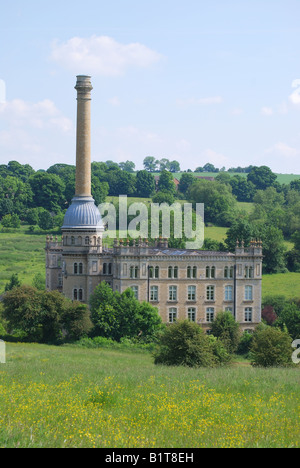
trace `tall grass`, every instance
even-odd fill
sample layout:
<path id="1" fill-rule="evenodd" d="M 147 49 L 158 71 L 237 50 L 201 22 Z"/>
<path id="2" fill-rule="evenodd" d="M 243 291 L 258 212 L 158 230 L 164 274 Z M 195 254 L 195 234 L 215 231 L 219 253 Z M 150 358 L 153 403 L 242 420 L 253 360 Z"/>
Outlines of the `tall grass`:
<path id="1" fill-rule="evenodd" d="M 254 369 L 247 365 L 236 365 L 229 368 L 213 369 L 195 369 L 154 366 L 151 355 L 107 349 L 86 349 L 67 347 L 58 348 L 39 345 L 7 344 L 7 364 L 0 367 L 0 447 L 103 447 L 107 448 L 140 447 L 172 448 L 197 447 L 299 447 L 300 421 L 299 417 L 300 399 L 299 389 L 300 379 L 299 369 Z"/>

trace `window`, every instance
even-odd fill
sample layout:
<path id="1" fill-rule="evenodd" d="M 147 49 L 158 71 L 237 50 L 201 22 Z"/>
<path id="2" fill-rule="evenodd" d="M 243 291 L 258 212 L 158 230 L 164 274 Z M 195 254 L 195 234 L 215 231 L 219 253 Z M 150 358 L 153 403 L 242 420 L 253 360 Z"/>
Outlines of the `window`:
<path id="1" fill-rule="evenodd" d="M 187 278 L 192 279 L 192 278 L 195 279 L 197 278 L 197 267 L 193 267 L 189 266 L 187 268 Z"/>
<path id="2" fill-rule="evenodd" d="M 73 235 L 71 238 L 71 245 L 75 245 L 75 238 Z"/>
<path id="3" fill-rule="evenodd" d="M 87 247 L 90 243 L 90 240 L 88 236 L 86 236 L 85 239 L 85 244 Z"/>
<path id="4" fill-rule="evenodd" d="M 111 262 L 108 266 L 108 274 L 111 275 L 112 273 L 112 266 Z"/>
<path id="5" fill-rule="evenodd" d="M 92 264 L 92 270 L 94 273 L 98 271 L 98 263 L 97 261 L 93 261 Z"/>
<path id="6" fill-rule="evenodd" d="M 150 291 L 150 301 L 154 302 L 158 302 L 158 286 L 151 286 Z"/>
<path id="7" fill-rule="evenodd" d="M 232 301 L 233 299 L 233 287 L 231 286 L 226 286 L 225 289 L 225 301 Z"/>
<path id="8" fill-rule="evenodd" d="M 245 289 L 245 300 L 248 301 L 252 301 L 253 299 L 253 287 L 251 286 L 246 286 Z"/>
<path id="9" fill-rule="evenodd" d="M 139 300 L 138 299 L 138 286 L 132 286 L 131 288 L 134 294 L 135 299 Z"/>
<path id="10" fill-rule="evenodd" d="M 178 278 L 178 268 L 177 266 L 173 267 L 170 266 L 168 269 L 168 278 L 171 279 L 173 278 L 176 279 Z"/>
<path id="11" fill-rule="evenodd" d="M 74 274 L 77 275 L 78 273 L 78 264 L 76 263 L 74 263 Z"/>
<path id="12" fill-rule="evenodd" d="M 105 262 L 103 265 L 103 275 L 106 275 L 107 273 L 107 265 Z"/>
<path id="13" fill-rule="evenodd" d="M 224 278 L 232 279 L 234 276 L 234 268 L 233 266 L 231 267 L 226 266 L 224 270 Z"/>
<path id="14" fill-rule="evenodd" d="M 188 320 L 191 322 L 196 322 L 196 309 L 194 308 L 188 308 Z"/>
<path id="15" fill-rule="evenodd" d="M 169 289 L 169 301 L 177 301 L 177 286 L 170 286 Z"/>
<path id="16" fill-rule="evenodd" d="M 215 299 L 215 287 L 213 286 L 207 286 L 206 291 L 206 300 L 209 301 L 214 301 Z"/>
<path id="17" fill-rule="evenodd" d="M 254 276 L 254 268 L 252 266 L 248 267 L 250 266 L 246 266 L 245 269 L 245 278 L 253 278 Z"/>
<path id="18" fill-rule="evenodd" d="M 158 279 L 159 277 L 159 268 L 158 266 L 154 267 L 152 265 L 149 269 L 149 277 L 153 279 L 153 278 Z"/>
<path id="19" fill-rule="evenodd" d="M 138 278 L 138 267 L 136 266 L 131 266 L 130 269 L 130 277 L 131 279 L 135 279 Z"/>
<path id="20" fill-rule="evenodd" d="M 173 323 L 176 322 L 177 318 L 177 309 L 175 308 L 170 308 L 169 311 L 169 323 Z"/>
<path id="21" fill-rule="evenodd" d="M 79 301 L 82 301 L 83 299 L 83 290 L 81 289 L 79 289 L 79 295 L 78 293 L 79 299 Z"/>
<path id="22" fill-rule="evenodd" d="M 216 268 L 215 266 L 211 267 L 207 266 L 206 269 L 206 278 L 211 279 L 215 279 L 216 277 Z"/>
<path id="23" fill-rule="evenodd" d="M 226 307 L 225 310 L 225 312 L 230 312 L 233 316 L 233 307 Z"/>
<path id="24" fill-rule="evenodd" d="M 246 308 L 245 311 L 245 322 L 252 322 L 252 308 L 250 307 L 248 308 Z"/>
<path id="25" fill-rule="evenodd" d="M 196 286 L 188 286 L 188 301 L 195 301 L 196 299 Z"/>
<path id="26" fill-rule="evenodd" d="M 79 263 L 79 274 L 83 274 L 83 264 L 81 263 Z"/>
<path id="27" fill-rule="evenodd" d="M 209 322 L 210 323 L 214 321 L 214 312 L 215 314 L 214 308 L 207 308 L 206 311 L 206 322 Z"/>
<path id="28" fill-rule="evenodd" d="M 78 299 L 78 290 L 76 289 L 74 289 L 73 294 L 73 298 L 76 302 Z"/>

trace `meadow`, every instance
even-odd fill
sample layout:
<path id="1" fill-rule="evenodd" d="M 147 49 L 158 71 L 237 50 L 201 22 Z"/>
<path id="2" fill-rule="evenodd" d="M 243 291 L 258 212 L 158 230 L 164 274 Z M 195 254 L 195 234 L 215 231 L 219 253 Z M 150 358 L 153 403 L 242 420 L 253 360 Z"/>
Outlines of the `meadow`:
<path id="1" fill-rule="evenodd" d="M 60 347 L 32 344 L 11 344 L 7 343 L 7 364 L 0 364 L 0 447 L 4 448 L 53 448 L 93 447 L 100 448 L 228 448 L 260 448 L 299 447 L 300 423 L 299 415 L 300 405 L 300 368 L 282 369 L 254 369 L 246 362 L 236 362 L 229 367 L 216 369 L 196 369 L 154 366 L 151 353 L 102 349 L 83 349 L 71 345 Z"/>

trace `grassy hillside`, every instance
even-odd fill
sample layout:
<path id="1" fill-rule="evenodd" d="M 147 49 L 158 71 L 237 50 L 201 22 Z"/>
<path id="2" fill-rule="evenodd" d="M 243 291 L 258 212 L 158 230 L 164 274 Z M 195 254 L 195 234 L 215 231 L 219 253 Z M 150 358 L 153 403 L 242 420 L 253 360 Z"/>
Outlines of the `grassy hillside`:
<path id="1" fill-rule="evenodd" d="M 5 285 L 13 273 L 17 273 L 21 281 L 31 285 L 33 277 L 38 273 L 45 275 L 45 254 L 46 234 L 28 234 L 28 226 L 22 226 L 20 231 L 0 232 L 0 294 L 4 289 Z"/>
<path id="2" fill-rule="evenodd" d="M 253 369 L 246 363 L 237 363 L 228 368 L 212 369 L 195 369 L 155 366 L 150 354 L 101 349 L 92 351 L 68 346 L 56 347 L 28 344 L 7 344 L 7 363 L 0 368 L 0 447 L 70 447 L 137 448 L 250 447 L 299 447 L 300 418 L 299 369 Z"/>
<path id="3" fill-rule="evenodd" d="M 277 176 L 277 181 L 281 184 L 289 184 L 291 181 L 300 179 L 300 175 L 294 174 L 276 174 Z M 219 174 L 218 173 L 204 172 L 202 173 L 192 173 L 193 175 L 201 177 L 215 177 Z M 247 173 L 234 173 L 228 172 L 232 177 L 236 175 L 238 175 L 242 177 L 247 177 Z M 179 181 L 183 173 L 179 173 L 174 173 L 174 178 L 175 176 Z"/>

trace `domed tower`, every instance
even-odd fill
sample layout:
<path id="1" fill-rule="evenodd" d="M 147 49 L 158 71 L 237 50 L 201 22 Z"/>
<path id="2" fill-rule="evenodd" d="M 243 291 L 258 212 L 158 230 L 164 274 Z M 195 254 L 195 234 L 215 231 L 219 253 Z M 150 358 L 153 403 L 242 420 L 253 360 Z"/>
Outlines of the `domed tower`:
<path id="1" fill-rule="evenodd" d="M 88 302 L 90 295 L 98 282 L 100 267 L 100 258 L 102 251 L 102 234 L 104 229 L 100 213 L 91 194 L 91 97 L 92 85 L 90 76 L 77 76 L 77 82 L 75 88 L 77 92 L 77 133 L 76 156 L 76 188 L 75 195 L 69 208 L 66 212 L 62 229 L 63 234 L 62 253 L 63 293 L 71 299 Z"/>

